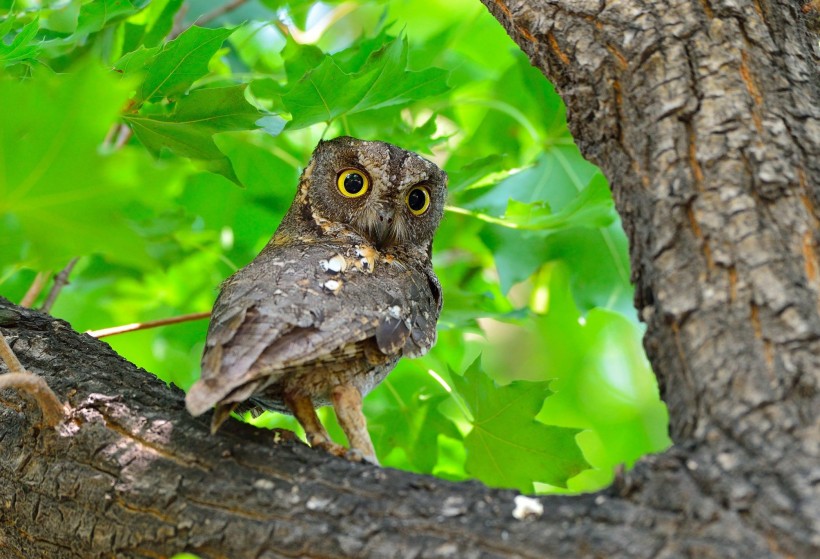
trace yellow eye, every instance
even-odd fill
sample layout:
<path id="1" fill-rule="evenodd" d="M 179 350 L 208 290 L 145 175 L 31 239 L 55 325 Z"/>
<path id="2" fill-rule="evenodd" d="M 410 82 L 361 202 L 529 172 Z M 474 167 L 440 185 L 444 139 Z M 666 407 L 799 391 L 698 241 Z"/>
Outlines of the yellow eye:
<path id="1" fill-rule="evenodd" d="M 416 186 L 409 191 L 406 196 L 406 203 L 412 214 L 418 216 L 424 214 L 428 209 L 430 205 L 430 195 L 428 189 L 424 187 Z"/>
<path id="2" fill-rule="evenodd" d="M 349 198 L 355 198 L 363 195 L 367 192 L 369 185 L 369 181 L 365 174 L 355 169 L 345 169 L 339 175 L 337 181 L 337 185 L 342 195 Z"/>

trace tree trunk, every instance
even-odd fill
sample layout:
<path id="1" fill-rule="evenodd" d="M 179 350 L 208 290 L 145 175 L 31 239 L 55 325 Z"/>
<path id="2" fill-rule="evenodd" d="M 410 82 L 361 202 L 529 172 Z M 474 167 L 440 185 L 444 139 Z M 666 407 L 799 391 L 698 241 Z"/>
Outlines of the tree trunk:
<path id="1" fill-rule="evenodd" d="M 734 514 L 750 533 L 742 537 L 735 531 L 713 533 L 725 542 L 747 539 L 770 553 L 805 553 L 820 546 L 820 428 L 818 424 L 820 365 L 820 86 L 818 35 L 808 30 L 804 1 L 738 0 L 675 0 L 671 2 L 575 0 L 482 0 L 507 31 L 553 83 L 567 104 L 569 125 L 584 154 L 609 177 L 618 210 L 628 233 L 637 307 L 648 327 L 644 343 L 670 412 L 672 435 L 679 449 L 688 450 L 680 473 L 699 493 L 697 500 L 670 492 L 669 499 L 708 514 Z"/>
<path id="2" fill-rule="evenodd" d="M 808 32 L 799 1 L 675 0 L 669 2 L 577 0 L 483 1 L 559 90 L 568 105 L 570 125 L 584 153 L 607 173 L 629 238 L 637 305 L 648 327 L 645 344 L 669 406 L 675 447 L 664 455 L 647 458 L 606 492 L 591 496 L 543 498 L 544 514 L 523 521 L 512 517 L 514 493 L 345 462 L 287 440 L 275 445 L 271 434 L 234 423 L 212 438 L 205 423 L 185 414 L 181 394 L 116 356 L 105 344 L 73 332 L 63 323 L 0 301 L 0 327 L 25 367 L 44 378 L 70 408 L 70 418 L 55 431 L 37 427 L 35 407 L 8 391 L 0 393 L 0 557 L 159 557 L 185 549 L 206 557 L 753 557 L 820 556 L 820 428 L 818 424 L 820 359 L 820 85 L 817 37 Z"/>

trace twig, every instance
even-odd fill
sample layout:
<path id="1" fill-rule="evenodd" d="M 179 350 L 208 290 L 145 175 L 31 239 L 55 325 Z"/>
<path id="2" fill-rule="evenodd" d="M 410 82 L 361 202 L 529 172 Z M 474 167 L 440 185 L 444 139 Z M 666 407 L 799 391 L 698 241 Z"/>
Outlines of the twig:
<path id="1" fill-rule="evenodd" d="M 115 136 L 120 126 L 120 122 L 114 122 L 109 128 L 103 141 L 103 147 L 107 149 L 113 144 Z"/>
<path id="2" fill-rule="evenodd" d="M 0 355 L 7 366 L 10 372 L 0 375 L 0 389 L 7 388 L 15 388 L 33 397 L 41 410 L 43 421 L 48 427 L 53 427 L 59 424 L 65 416 L 65 410 L 59 399 L 46 383 L 44 379 L 24 369 L 6 340 L 4 335 L 0 332 Z"/>
<path id="3" fill-rule="evenodd" d="M 0 333 L 0 357 L 9 369 L 9 372 L 14 374 L 25 373 L 25 370 L 19 361 L 2 333 Z"/>
<path id="4" fill-rule="evenodd" d="M 172 29 L 166 38 L 167 41 L 171 41 L 177 37 L 185 30 L 184 23 L 184 19 L 189 7 L 187 3 L 184 3 L 178 11 L 174 18 L 173 22 Z"/>
<path id="5" fill-rule="evenodd" d="M 130 139 L 133 134 L 133 131 L 131 127 L 125 124 L 122 124 L 119 129 L 116 138 L 114 145 L 114 150 L 120 150 Z"/>
<path id="6" fill-rule="evenodd" d="M 20 306 L 27 307 L 32 307 L 34 303 L 44 287 L 50 274 L 49 272 L 38 272 L 34 280 L 29 288 L 20 302 Z"/>
<path id="7" fill-rule="evenodd" d="M 217 18 L 238 8 L 247 2 L 247 0 L 234 0 L 226 4 L 218 7 L 211 11 L 204 14 L 198 18 L 195 23 L 196 25 L 203 26 Z"/>
<path id="8" fill-rule="evenodd" d="M 190 321 L 198 320 L 210 317 L 211 312 L 201 312 L 158 320 L 139 323 L 134 323 L 97 330 L 90 330 L 85 333 L 95 338 L 99 338 L 135 331 L 153 328 L 166 325 Z"/>
<path id="9" fill-rule="evenodd" d="M 79 259 L 75 257 L 71 260 L 61 272 L 56 276 L 55 281 L 44 303 L 41 308 L 42 312 L 49 313 L 57 297 L 62 289 L 68 282 L 68 277 Z"/>
<path id="10" fill-rule="evenodd" d="M 294 27 L 289 30 L 292 37 L 299 43 L 305 44 L 317 41 L 324 33 L 328 29 L 344 17 L 355 10 L 359 5 L 354 2 L 346 2 L 338 5 L 325 15 L 308 30 L 302 31 Z"/>

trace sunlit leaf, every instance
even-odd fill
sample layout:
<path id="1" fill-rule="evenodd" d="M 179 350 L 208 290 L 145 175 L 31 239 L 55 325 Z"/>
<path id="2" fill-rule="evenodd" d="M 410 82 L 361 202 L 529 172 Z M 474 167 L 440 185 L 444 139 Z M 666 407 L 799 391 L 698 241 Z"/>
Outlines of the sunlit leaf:
<path id="1" fill-rule="evenodd" d="M 97 0 L 82 5 L 78 18 L 77 33 L 88 33 L 97 32 L 114 20 L 127 16 L 135 12 L 136 8 L 130 0 Z"/>
<path id="2" fill-rule="evenodd" d="M 477 360 L 465 373 L 463 377 L 453 376 L 454 384 L 472 414 L 472 429 L 465 439 L 468 472 L 493 485 L 518 489 L 524 492 L 533 492 L 533 480 L 565 487 L 566 480 L 588 467 L 575 440 L 578 430 L 546 425 L 534 420 L 550 393 L 549 382 L 516 381 L 505 386 L 498 386 L 481 369 Z"/>
<path id="3" fill-rule="evenodd" d="M 15 20 L 14 16 L 9 16 L 0 26 L 0 66 L 7 66 L 16 63 L 36 58 L 41 53 L 41 47 L 33 42 L 39 28 L 39 22 L 37 18 L 34 19 L 22 28 L 8 45 L 3 42 L 3 37 L 9 33 L 13 27 Z"/>
<path id="4" fill-rule="evenodd" d="M 319 122 L 327 122 L 346 114 L 350 114 L 392 105 L 398 105 L 441 93 L 447 89 L 446 81 L 447 71 L 432 67 L 421 71 L 408 71 L 407 66 L 407 53 L 408 45 L 406 37 L 398 37 L 386 43 L 369 57 L 360 70 L 354 73 L 347 73 L 333 55 L 326 55 L 320 64 L 309 72 L 291 89 L 282 98 L 285 107 L 293 116 L 287 128 L 295 129 Z"/>
<path id="5" fill-rule="evenodd" d="M 154 101 L 166 97 L 173 97 L 184 93 L 195 81 L 208 73 L 208 62 L 219 49 L 226 38 L 232 33 L 232 29 L 209 29 L 192 26 L 173 40 L 166 43 L 148 67 L 146 76 L 135 97 L 135 102 Z"/>
<path id="6" fill-rule="evenodd" d="M 144 37 L 144 46 L 151 47 L 157 45 L 169 34 L 173 27 L 175 17 L 185 0 L 166 0 L 163 7 L 151 24 Z M 162 4 L 162 2 L 152 2 L 152 4 Z"/>
<path id="7" fill-rule="evenodd" d="M 156 156 L 166 149 L 178 155 L 203 160 L 223 160 L 223 167 L 212 167 L 233 180 L 233 173 L 227 159 L 214 142 L 213 135 L 221 132 L 256 129 L 257 123 L 265 115 L 246 100 L 244 93 L 245 85 L 196 90 L 179 99 L 172 113 L 168 114 L 125 115 L 123 118 L 129 123 L 144 146 Z"/>
<path id="8" fill-rule="evenodd" d="M 101 145 L 129 93 L 130 85 L 94 64 L 88 64 L 69 74 L 43 75 L 25 82 L 0 81 L 0 97 L 16 110 L 0 111 L 0 153 L 3 159 L 0 172 L 0 262 L 21 261 L 44 267 L 61 267 L 71 257 L 97 252 L 106 254 L 115 260 L 141 264 L 145 262 L 143 243 L 129 221 L 128 210 L 138 200 L 150 200 L 174 175 L 150 170 L 144 152 L 125 150 L 112 154 L 101 153 Z"/>
<path id="9" fill-rule="evenodd" d="M 367 399 L 366 412 L 372 418 L 370 431 L 378 454 L 384 457 L 383 462 L 387 465 L 409 468 L 421 473 L 431 473 L 438 461 L 438 434 L 460 439 L 460 434 L 451 421 L 440 413 L 438 406 L 451 396 L 421 368 L 408 364 L 393 372 L 380 386 L 376 395 L 381 397 Z M 399 448 L 402 452 L 396 453 Z"/>

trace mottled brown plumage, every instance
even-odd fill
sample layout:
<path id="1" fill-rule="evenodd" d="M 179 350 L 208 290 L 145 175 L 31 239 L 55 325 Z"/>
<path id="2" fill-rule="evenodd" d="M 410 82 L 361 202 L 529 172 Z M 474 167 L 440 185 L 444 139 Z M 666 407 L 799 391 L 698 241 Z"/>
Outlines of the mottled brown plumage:
<path id="1" fill-rule="evenodd" d="M 254 260 L 225 281 L 213 310 L 202 362 L 202 377 L 187 394 L 186 405 L 194 416 L 216 406 L 211 426 L 214 430 L 240 405 L 293 413 L 305 429 L 310 444 L 344 455 L 344 449 L 332 442 L 316 416 L 315 406 L 332 405 L 352 447 L 346 456 L 377 461 L 361 410 L 361 399 L 390 372 L 400 357 L 424 355 L 434 344 L 441 301 L 440 287 L 430 260 L 432 238 L 443 213 L 446 194 L 446 175 L 437 166 L 413 153 L 382 142 L 369 142 L 344 137 L 320 143 L 302 176 L 294 202 L 270 242 Z"/>

